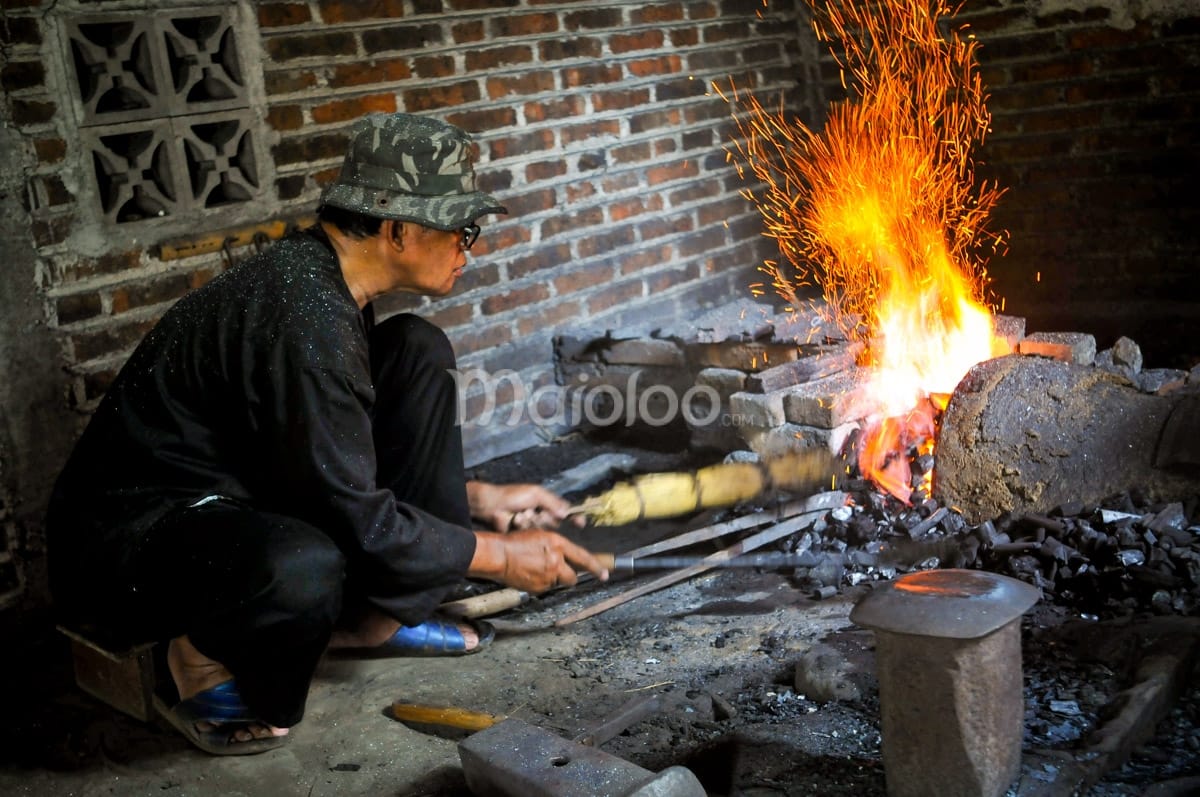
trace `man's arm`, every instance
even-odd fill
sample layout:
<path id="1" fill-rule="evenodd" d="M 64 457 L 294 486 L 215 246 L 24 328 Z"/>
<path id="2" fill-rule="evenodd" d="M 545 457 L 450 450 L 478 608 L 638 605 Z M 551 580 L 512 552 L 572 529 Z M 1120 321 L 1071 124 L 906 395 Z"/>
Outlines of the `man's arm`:
<path id="1" fill-rule="evenodd" d="M 557 586 L 571 586 L 577 582 L 576 567 L 586 570 L 602 581 L 607 580 L 608 572 L 591 553 L 556 533 L 538 530 L 523 530 L 505 534 L 475 531 L 476 546 L 467 575 L 474 578 L 481 578 L 498 582 L 507 586 L 535 593 L 543 592 Z"/>

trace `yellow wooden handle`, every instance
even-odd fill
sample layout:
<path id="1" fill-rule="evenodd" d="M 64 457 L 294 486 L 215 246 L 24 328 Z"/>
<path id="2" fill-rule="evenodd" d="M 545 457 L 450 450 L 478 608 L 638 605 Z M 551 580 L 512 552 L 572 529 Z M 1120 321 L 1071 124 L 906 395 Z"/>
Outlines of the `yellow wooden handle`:
<path id="1" fill-rule="evenodd" d="M 394 702 L 390 708 L 394 718 L 402 721 L 444 726 L 474 731 L 484 730 L 505 719 L 505 717 L 482 712 L 478 712 L 456 707 L 444 707 Z"/>

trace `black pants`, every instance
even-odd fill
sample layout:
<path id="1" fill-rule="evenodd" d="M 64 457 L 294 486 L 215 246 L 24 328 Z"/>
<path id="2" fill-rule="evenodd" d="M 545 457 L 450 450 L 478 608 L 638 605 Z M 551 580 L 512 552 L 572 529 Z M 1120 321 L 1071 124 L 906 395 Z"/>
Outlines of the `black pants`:
<path id="1" fill-rule="evenodd" d="M 200 652 L 224 664 L 233 675 L 248 706 L 261 720 L 283 728 L 300 721 L 312 676 L 340 617 L 360 614 L 366 597 L 346 590 L 343 554 L 326 534 L 297 518 L 263 512 L 236 502 L 217 500 L 171 513 L 152 528 L 133 562 L 134 610 L 147 637 L 165 639 L 187 634 Z M 392 488 L 398 499 L 469 528 L 460 428 L 456 427 L 456 384 L 448 372 L 455 364 L 453 352 L 443 331 L 414 315 L 398 315 L 376 326 L 370 340 L 376 399 L 373 423 L 378 464 L 377 483 Z"/>

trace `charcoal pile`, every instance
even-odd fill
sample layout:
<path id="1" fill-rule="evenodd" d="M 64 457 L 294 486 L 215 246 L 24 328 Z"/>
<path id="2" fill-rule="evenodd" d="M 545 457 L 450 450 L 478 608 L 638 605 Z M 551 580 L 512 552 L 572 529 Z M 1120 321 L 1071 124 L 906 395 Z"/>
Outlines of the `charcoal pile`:
<path id="1" fill-rule="evenodd" d="M 1118 494 L 1097 505 L 1062 505 L 1045 514 L 1011 512 L 972 526 L 952 508 L 916 494 L 910 507 L 883 493 L 866 481 L 850 481 L 842 487 L 854 497 L 853 505 L 832 511 L 824 521 L 782 543 L 785 550 L 810 554 L 812 565 L 795 570 L 800 587 L 827 598 L 843 586 L 870 580 L 887 580 L 905 572 L 938 568 L 982 569 L 1011 576 L 1041 588 L 1044 597 L 1090 615 L 1109 616 L 1147 611 L 1159 614 L 1195 614 L 1200 607 L 1200 496 L 1167 503 L 1152 503 L 1135 491 Z"/>

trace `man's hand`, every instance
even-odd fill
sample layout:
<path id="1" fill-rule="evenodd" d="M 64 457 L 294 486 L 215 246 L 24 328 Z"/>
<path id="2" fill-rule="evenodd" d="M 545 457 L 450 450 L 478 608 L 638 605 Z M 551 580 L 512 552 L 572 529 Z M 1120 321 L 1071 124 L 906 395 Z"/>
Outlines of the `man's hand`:
<path id="1" fill-rule="evenodd" d="M 478 543 L 467 576 L 490 579 L 511 587 L 534 593 L 540 593 L 558 586 L 571 586 L 577 582 L 576 568 L 584 569 L 603 581 L 608 579 L 608 572 L 590 552 L 554 532 L 539 530 L 524 530 L 503 534 L 484 532 L 474 532 Z"/>
<path id="2" fill-rule="evenodd" d="M 472 518 L 488 524 L 494 531 L 503 532 L 521 529 L 556 528 L 567 516 L 570 505 L 560 497 L 546 489 L 534 484 L 497 485 L 484 482 L 473 481 L 467 483 L 468 502 Z M 576 525 L 583 525 L 584 519 L 581 515 L 575 518 Z"/>

